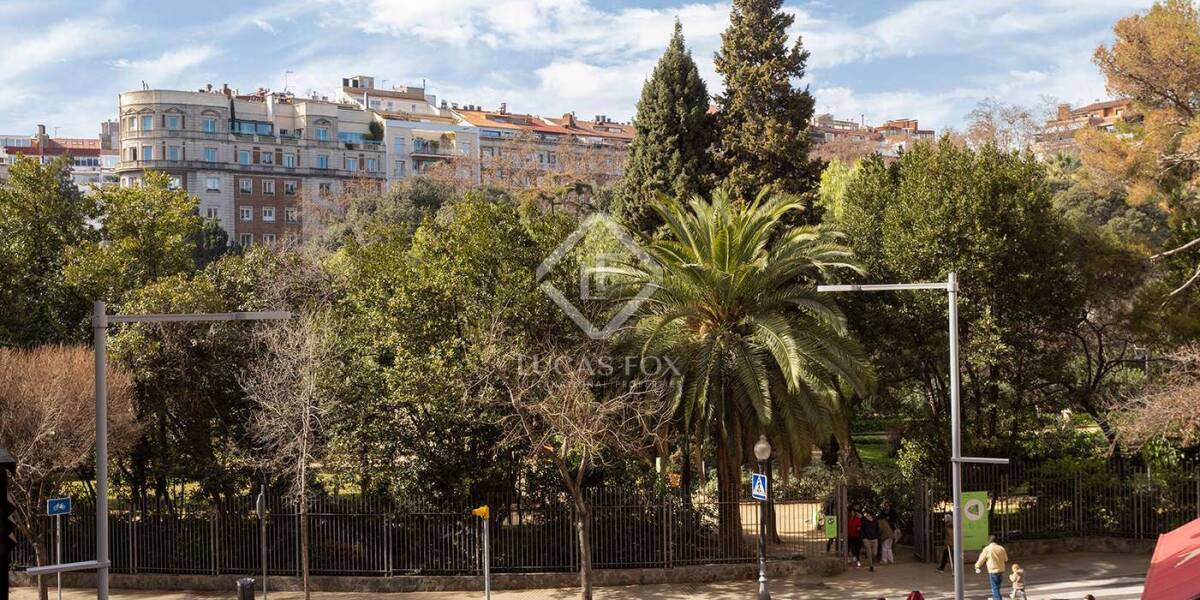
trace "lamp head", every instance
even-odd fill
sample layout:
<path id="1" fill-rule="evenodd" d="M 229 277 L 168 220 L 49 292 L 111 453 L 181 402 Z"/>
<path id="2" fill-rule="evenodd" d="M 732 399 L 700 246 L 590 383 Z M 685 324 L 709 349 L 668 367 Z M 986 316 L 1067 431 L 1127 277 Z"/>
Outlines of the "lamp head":
<path id="1" fill-rule="evenodd" d="M 772 450 L 770 443 L 768 441 L 764 433 L 755 444 L 753 450 L 756 457 L 760 462 L 765 462 L 770 458 Z"/>

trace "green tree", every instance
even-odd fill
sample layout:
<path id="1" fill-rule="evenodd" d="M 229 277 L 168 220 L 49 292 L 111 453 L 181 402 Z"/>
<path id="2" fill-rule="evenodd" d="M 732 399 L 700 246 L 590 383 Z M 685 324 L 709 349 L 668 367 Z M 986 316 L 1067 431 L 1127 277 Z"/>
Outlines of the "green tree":
<path id="1" fill-rule="evenodd" d="M 660 268 L 622 270 L 633 277 L 632 290 L 649 283 L 658 289 L 641 307 L 629 338 L 646 353 L 670 358 L 681 372 L 681 396 L 676 410 L 685 434 L 711 435 L 717 452 L 721 534 L 725 548 L 741 547 L 742 535 L 738 507 L 742 466 L 749 458 L 744 452 L 762 432 L 769 436 L 782 466 L 806 464 L 814 443 L 825 443 L 833 429 L 837 391 L 845 383 L 862 395 L 872 390 L 872 375 L 864 352 L 846 330 L 844 316 L 829 295 L 817 293 L 813 284 L 859 269 L 834 231 L 813 225 L 784 230 L 783 217 L 802 206 L 782 195 L 768 196 L 765 191 L 748 203 L 736 202 L 723 191 L 715 192 L 711 202 L 698 197 L 685 204 L 667 199 L 654 205 L 667 227 L 665 238 L 655 240 L 646 248 Z"/>
<path id="2" fill-rule="evenodd" d="M 18 156 L 10 167 L 8 180 L 0 189 L 0 346 L 27 346 L 78 341 L 86 334 L 84 323 L 91 306 L 88 300 L 69 284 L 64 274 L 68 249 L 95 238 L 95 232 L 87 222 L 96 216 L 95 203 L 78 190 L 70 178 L 71 165 L 66 157 L 44 164 L 30 158 Z"/>
<path id="3" fill-rule="evenodd" d="M 709 114 L 709 96 L 705 85 L 691 56 L 684 43 L 681 25 L 677 19 L 672 38 L 650 77 L 643 86 L 634 122 L 636 130 L 625 166 L 621 194 L 621 217 L 628 226 L 643 231 L 652 231 L 661 224 L 649 203 L 660 193 L 682 198 L 706 193 L 711 185 L 712 170 L 711 147 L 714 139 L 712 118 Z"/>
<path id="4" fill-rule="evenodd" d="M 849 183 L 858 172 L 858 163 L 848 164 L 837 158 L 830 160 L 821 174 L 817 197 L 816 206 L 835 221 L 842 216 L 846 191 Z"/>
<path id="5" fill-rule="evenodd" d="M 197 215 L 196 200 L 181 189 L 173 189 L 166 173 L 149 173 L 139 187 L 105 187 L 96 193 L 101 216 L 100 240 L 85 241 L 76 247 L 67 270 L 67 279 L 94 298 L 115 302 L 123 301 L 130 292 L 160 278 L 193 271 L 195 267 L 193 256 L 196 238 L 202 228 L 202 219 Z"/>
<path id="6" fill-rule="evenodd" d="M 794 84 L 804 78 L 808 54 L 799 38 L 789 47 L 787 31 L 795 17 L 781 10 L 782 0 L 733 0 L 729 29 L 722 34 L 722 44 L 715 58 L 715 65 L 724 82 L 724 93 L 718 97 L 717 121 L 719 133 L 716 156 L 726 177 L 724 183 L 734 199 L 749 202 L 766 185 L 778 192 L 803 193 L 813 188 L 819 175 L 819 165 L 808 158 L 810 143 L 808 127 L 813 114 L 814 99 L 807 89 L 797 89 Z"/>
<path id="7" fill-rule="evenodd" d="M 200 229 L 194 232 L 192 236 L 193 248 L 193 261 L 197 269 L 202 269 L 212 262 L 227 254 L 241 250 L 240 245 L 230 244 L 228 234 L 216 219 L 204 219 Z"/>
<path id="8" fill-rule="evenodd" d="M 315 215 L 322 225 L 314 239 L 316 246 L 334 251 L 348 243 L 363 245 L 395 236 L 410 237 L 424 219 L 435 214 L 439 208 L 457 196 L 453 184 L 426 176 L 409 177 L 391 190 L 384 190 L 372 185 L 351 186 L 348 192 L 334 201 L 332 207 L 314 205 L 306 207 L 307 212 Z"/>
<path id="9" fill-rule="evenodd" d="M 988 144 L 976 152 L 944 138 L 935 144 L 918 144 L 890 166 L 877 157 L 866 160 L 846 191 L 843 217 L 835 224 L 846 232 L 874 282 L 944 281 L 949 271 L 957 271 L 961 286 L 960 319 L 963 412 L 967 447 L 1013 452 L 1039 408 L 1058 412 L 1049 389 L 1071 355 L 1058 349 L 1059 335 L 1074 327 L 1083 311 L 1079 277 L 1071 254 L 1069 228 L 1053 209 L 1042 166 L 1031 156 L 1003 152 Z M 950 407 L 946 373 L 946 297 L 927 293 L 850 295 L 844 300 L 852 305 L 855 325 L 880 368 L 884 408 L 893 410 L 911 424 L 906 439 L 920 448 L 926 467 L 933 468 L 947 453 L 944 420 Z"/>

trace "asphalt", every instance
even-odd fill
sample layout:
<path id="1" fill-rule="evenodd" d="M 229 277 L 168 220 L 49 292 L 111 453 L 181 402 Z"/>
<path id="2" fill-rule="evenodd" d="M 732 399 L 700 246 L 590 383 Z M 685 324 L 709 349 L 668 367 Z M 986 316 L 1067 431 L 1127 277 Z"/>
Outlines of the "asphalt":
<path id="1" fill-rule="evenodd" d="M 1090 592 L 1098 600 L 1132 600 L 1140 598 L 1142 581 L 1149 562 L 1149 556 L 1087 553 L 1025 557 L 1013 557 L 1026 569 L 1027 589 L 1030 600 L 1082 600 Z M 931 565 L 901 558 L 901 563 L 877 567 L 875 572 L 851 566 L 845 574 L 823 580 L 807 577 L 768 582 L 774 600 L 904 600 L 912 590 L 920 590 L 927 600 L 945 600 L 953 597 L 953 575 L 937 573 Z M 596 588 L 594 596 L 597 600 L 747 600 L 756 597 L 757 583 L 750 581 L 702 584 L 652 585 Z M 430 592 L 393 594 L 357 593 L 312 593 L 314 600 L 357 600 L 371 598 L 390 600 L 476 600 L 484 598 L 481 592 Z M 113 590 L 111 600 L 188 600 L 235 599 L 235 593 L 129 591 Z M 543 590 L 494 591 L 492 600 L 570 600 L 579 597 L 576 588 Z M 972 600 L 990 598 L 985 575 L 976 575 L 971 568 L 967 575 L 967 598 Z M 95 597 L 94 590 L 70 589 L 64 591 L 63 600 L 82 600 Z M 301 600 L 304 594 L 297 592 L 274 592 L 269 595 L 270 600 Z M 36 600 L 35 589 L 14 589 L 13 600 Z M 1006 585 L 1003 598 L 1008 599 L 1009 589 Z M 50 598 L 57 598 L 52 588 Z"/>

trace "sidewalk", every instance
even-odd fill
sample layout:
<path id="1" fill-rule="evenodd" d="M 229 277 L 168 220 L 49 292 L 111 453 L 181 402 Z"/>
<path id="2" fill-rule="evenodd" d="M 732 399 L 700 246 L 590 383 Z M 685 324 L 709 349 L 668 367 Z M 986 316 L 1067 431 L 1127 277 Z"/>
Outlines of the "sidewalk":
<path id="1" fill-rule="evenodd" d="M 1080 600 L 1089 592 L 1099 600 L 1131 600 L 1139 598 L 1141 585 L 1149 560 L 1148 556 L 1079 553 L 1031 557 L 1018 560 L 1026 570 L 1030 598 L 1036 600 Z M 953 597 L 953 575 L 935 573 L 933 565 L 906 560 L 898 564 L 878 567 L 874 573 L 852 567 L 847 573 L 824 581 L 812 578 L 772 581 L 769 587 L 775 600 L 848 600 L 903 599 L 914 589 L 920 589 L 928 600 L 942 600 Z M 694 585 L 682 584 L 595 588 L 595 597 L 599 600 L 741 600 L 755 597 L 757 582 L 739 581 Z M 482 592 L 428 592 L 397 594 L 345 593 L 313 593 L 316 600 L 365 600 L 369 598 L 393 600 L 477 600 L 483 597 Z M 235 593 L 153 592 L 114 590 L 112 600 L 149 600 L 234 599 Z M 571 600 L 578 597 L 578 590 L 569 589 L 494 591 L 493 600 Z M 973 600 L 989 598 L 986 579 L 969 568 L 967 578 L 967 597 Z M 95 597 L 94 591 L 70 589 L 64 593 L 64 600 L 82 600 Z M 36 591 L 29 588 L 14 589 L 13 600 L 36 600 Z M 297 592 L 270 593 L 271 600 L 301 600 L 304 594 Z"/>

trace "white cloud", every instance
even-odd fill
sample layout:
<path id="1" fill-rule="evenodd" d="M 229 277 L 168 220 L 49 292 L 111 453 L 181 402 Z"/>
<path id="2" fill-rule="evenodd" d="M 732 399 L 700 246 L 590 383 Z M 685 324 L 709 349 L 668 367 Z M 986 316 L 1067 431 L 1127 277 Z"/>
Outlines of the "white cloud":
<path id="1" fill-rule="evenodd" d="M 217 54 L 217 50 L 213 46 L 205 45 L 191 47 L 178 50 L 167 51 L 155 58 L 134 60 L 118 59 L 111 64 L 115 67 L 127 71 L 131 77 L 138 78 L 146 82 L 152 87 L 163 87 L 166 82 L 172 81 L 179 75 L 208 60 Z"/>
<path id="2" fill-rule="evenodd" d="M 273 25 L 269 22 L 263 19 L 254 19 L 250 22 L 254 25 L 263 31 L 272 34 L 276 34 L 277 31 Z"/>

